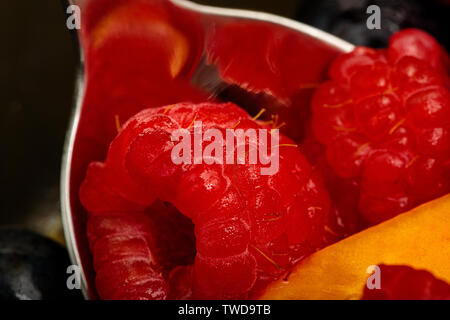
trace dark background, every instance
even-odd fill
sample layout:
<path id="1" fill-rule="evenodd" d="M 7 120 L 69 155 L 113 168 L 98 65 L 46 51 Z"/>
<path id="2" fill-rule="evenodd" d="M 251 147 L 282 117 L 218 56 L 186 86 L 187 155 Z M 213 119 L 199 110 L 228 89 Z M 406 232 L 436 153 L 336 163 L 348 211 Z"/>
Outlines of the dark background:
<path id="1" fill-rule="evenodd" d="M 62 147 L 71 107 L 76 57 L 71 36 L 65 25 L 65 15 L 60 1 L 1 0 L 0 5 L 0 36 L 2 40 L 0 57 L 0 224 L 23 224 L 42 233 L 61 239 L 59 213 L 59 175 Z"/>
<path id="2" fill-rule="evenodd" d="M 59 210 L 59 177 L 62 148 L 71 108 L 77 57 L 72 36 L 65 26 L 66 17 L 62 1 L 0 0 L 0 7 L 0 123 L 0 225 L 24 225 L 63 243 Z M 300 0 L 200 0 L 205 4 L 267 11 L 304 21 L 329 31 L 356 44 L 384 46 L 390 34 L 403 27 L 416 26 L 426 29 L 448 46 L 450 28 L 447 20 L 449 16 L 448 6 L 442 4 L 448 0 L 412 0 L 404 1 L 384 0 L 370 1 L 382 6 L 382 31 L 368 31 L 365 27 L 366 9 L 369 1 L 359 0 L 310 1 Z"/>

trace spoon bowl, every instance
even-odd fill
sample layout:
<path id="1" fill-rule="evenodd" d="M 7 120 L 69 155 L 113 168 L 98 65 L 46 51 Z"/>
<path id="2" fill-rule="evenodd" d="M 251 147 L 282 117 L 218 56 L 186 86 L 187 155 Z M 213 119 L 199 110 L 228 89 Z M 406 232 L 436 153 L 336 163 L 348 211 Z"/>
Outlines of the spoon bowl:
<path id="1" fill-rule="evenodd" d="M 154 0 L 169 8 L 171 13 L 180 16 L 189 16 L 200 25 L 205 42 L 217 50 L 208 50 L 208 45 L 204 45 L 200 50 L 193 68 L 188 73 L 192 86 L 200 88 L 211 96 L 244 105 L 249 112 L 268 105 L 279 105 L 283 107 L 290 103 L 292 95 L 291 84 L 278 77 L 280 70 L 271 64 L 270 55 L 275 54 L 280 46 L 284 46 L 285 53 L 284 58 L 287 68 L 282 73 L 304 74 L 304 84 L 313 84 L 323 78 L 326 67 L 333 58 L 340 53 L 352 51 L 353 45 L 322 31 L 301 23 L 285 18 L 270 14 L 252 11 L 211 7 L 197 4 L 183 0 L 170 0 L 164 1 Z M 79 5 L 82 13 L 82 28 L 77 33 L 78 45 L 80 49 L 80 62 L 75 93 L 75 104 L 66 139 L 62 163 L 61 180 L 61 210 L 66 241 L 72 263 L 80 267 L 81 273 L 81 288 L 86 299 L 97 299 L 95 288 L 93 267 L 85 229 L 86 212 L 81 205 L 78 196 L 78 191 L 89 162 L 104 158 L 105 148 L 89 140 L 89 136 L 80 131 L 88 113 L 86 103 L 86 91 L 90 84 L 85 72 L 91 63 L 91 57 L 86 54 L 86 24 L 93 23 L 88 3 L 99 0 L 70 0 L 70 4 Z M 267 66 L 275 76 L 268 78 L 267 84 L 260 81 L 265 75 L 263 71 Z M 256 59 L 242 59 L 242 51 L 247 49 L 245 58 L 249 56 L 248 50 L 255 50 L 249 54 Z M 298 66 L 297 71 L 288 67 L 291 61 Z M 128 0 L 125 6 L 143 0 Z M 268 61 L 262 68 L 258 61 L 262 59 Z M 93 152 L 85 152 L 88 145 Z M 239 71 L 248 68 L 247 72 Z"/>

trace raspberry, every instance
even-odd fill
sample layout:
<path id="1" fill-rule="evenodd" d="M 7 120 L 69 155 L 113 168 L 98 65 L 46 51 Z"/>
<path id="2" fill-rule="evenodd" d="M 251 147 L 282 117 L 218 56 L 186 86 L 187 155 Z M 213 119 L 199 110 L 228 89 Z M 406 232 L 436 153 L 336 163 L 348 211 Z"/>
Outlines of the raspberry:
<path id="1" fill-rule="evenodd" d="M 169 274 L 170 269 L 178 265 L 183 265 L 192 263 L 195 252 L 195 242 L 192 223 L 171 206 L 157 201 L 148 208 L 125 199 L 111 191 L 105 179 L 106 165 L 94 161 L 89 167 L 86 177 L 80 189 L 80 201 L 90 210 L 87 225 L 87 233 L 90 246 L 94 256 L 94 265 L 97 275 L 96 279 L 98 294 L 104 299 L 163 299 L 173 294 L 162 276 Z M 173 233 L 174 228 L 177 232 Z"/>
<path id="2" fill-rule="evenodd" d="M 380 265 L 381 281 L 381 289 L 369 289 L 365 287 L 362 300 L 450 300 L 450 284 L 436 278 L 430 272 L 423 270 L 417 270 L 407 266 Z"/>
<path id="3" fill-rule="evenodd" d="M 446 70 L 448 55 L 432 37 L 420 30 L 407 29 L 394 34 L 386 51 L 361 47 L 340 56 L 334 61 L 329 70 L 330 80 L 322 84 L 316 91 L 312 101 L 312 126 L 316 139 L 325 146 L 327 162 L 339 179 L 350 181 L 359 186 L 358 208 L 367 223 L 375 224 L 401 213 L 414 206 L 450 192 L 450 145 L 449 141 L 450 123 L 450 96 L 448 88 L 449 78 Z"/>
<path id="4" fill-rule="evenodd" d="M 249 164 L 247 152 L 245 164 L 175 164 L 170 157 L 175 145 L 171 138 L 173 130 L 185 128 L 192 137 L 194 133 L 193 120 L 202 121 L 204 131 L 208 128 L 227 129 L 271 129 L 250 118 L 247 113 L 235 105 L 207 103 L 197 104 L 180 103 L 175 105 L 145 110 L 130 118 L 111 144 L 105 164 L 92 164 L 91 168 L 102 168 L 97 172 L 90 170 L 80 191 L 81 201 L 88 211 L 88 236 L 94 258 L 94 266 L 97 273 L 97 288 L 101 298 L 234 298 L 249 298 L 269 282 L 278 278 L 296 262 L 324 245 L 324 227 L 328 217 L 329 207 L 328 195 L 305 158 L 287 137 L 280 136 L 279 148 L 279 171 L 272 175 L 261 175 L 262 164 Z M 157 209 L 161 201 L 172 204 L 178 211 Z M 162 225 L 166 225 L 169 231 L 161 232 Z M 247 147 L 256 143 L 246 140 Z M 193 239 L 188 235 L 195 236 L 195 251 Z"/>
<path id="5" fill-rule="evenodd" d="M 300 146 L 300 148 L 307 157 L 309 162 L 313 165 L 313 170 L 324 179 L 325 185 L 330 195 L 331 200 L 330 217 L 326 227 L 328 243 L 333 243 L 361 230 L 363 226 L 361 219 L 358 213 L 357 203 L 359 196 L 359 186 L 356 182 L 349 179 L 343 179 L 339 177 L 329 165 L 326 158 L 325 150 L 325 146 L 317 142 L 309 127 L 307 131 L 307 136 Z"/>

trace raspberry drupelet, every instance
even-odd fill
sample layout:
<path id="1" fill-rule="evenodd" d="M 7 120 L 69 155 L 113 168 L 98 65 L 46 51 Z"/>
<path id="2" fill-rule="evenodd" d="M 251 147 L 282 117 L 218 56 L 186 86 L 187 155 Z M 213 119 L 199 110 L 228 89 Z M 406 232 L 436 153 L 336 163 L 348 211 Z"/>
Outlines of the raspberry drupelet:
<path id="1" fill-rule="evenodd" d="M 326 160 L 336 175 L 359 185 L 358 207 L 365 221 L 371 224 L 379 223 L 424 202 L 450 192 L 450 102 L 448 68 L 448 54 L 428 33 L 414 29 L 406 29 L 393 35 L 387 49 L 377 50 L 359 46 L 352 52 L 339 56 L 329 68 L 330 80 L 322 84 L 316 91 L 312 101 L 312 127 L 316 139 L 326 147 Z"/>
<path id="2" fill-rule="evenodd" d="M 204 130 L 210 128 L 225 129 L 262 129 L 268 126 L 251 118 L 245 111 L 233 104 L 204 103 L 200 104 L 182 103 L 170 106 L 144 110 L 128 120 L 110 146 L 105 163 L 92 163 L 80 190 L 80 199 L 88 212 L 88 237 L 93 255 L 97 290 L 102 299 L 199 299 L 248 298 L 253 296 L 269 282 L 279 278 L 303 257 L 323 247 L 325 225 L 328 219 L 329 201 L 327 192 L 305 158 L 291 140 L 280 134 L 279 145 L 269 147 L 279 149 L 279 171 L 272 175 L 261 175 L 261 164 L 238 163 L 230 164 L 175 164 L 170 157 L 173 148 L 172 133 L 181 127 L 194 135 L 193 121 L 202 121 Z M 155 224 L 155 212 L 160 220 Z M 166 232 L 158 230 L 164 224 Z M 253 142 L 246 141 L 246 148 Z"/>

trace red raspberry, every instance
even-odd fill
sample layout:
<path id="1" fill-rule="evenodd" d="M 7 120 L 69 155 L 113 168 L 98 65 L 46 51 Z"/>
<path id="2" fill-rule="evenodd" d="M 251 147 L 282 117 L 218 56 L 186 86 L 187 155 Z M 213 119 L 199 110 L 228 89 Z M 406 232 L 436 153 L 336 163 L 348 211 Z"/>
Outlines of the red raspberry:
<path id="1" fill-rule="evenodd" d="M 300 146 L 300 150 L 307 156 L 309 162 L 313 165 L 313 169 L 324 179 L 325 185 L 330 195 L 331 200 L 330 217 L 326 227 L 328 243 L 333 243 L 339 240 L 347 237 L 359 231 L 363 228 L 363 223 L 358 213 L 357 203 L 359 196 L 359 186 L 356 182 L 349 179 L 343 179 L 339 177 L 329 165 L 326 158 L 325 150 L 325 146 L 317 142 L 309 128 L 307 131 L 307 137 Z"/>
<path id="2" fill-rule="evenodd" d="M 341 179 L 348 179 L 359 186 L 359 209 L 365 220 L 371 224 L 376 224 L 421 203 L 450 192 L 450 94 L 448 89 L 447 54 L 431 36 L 419 30 L 407 29 L 397 33 L 392 37 L 388 50 L 378 50 L 362 47 L 336 58 L 329 70 L 331 80 L 321 85 L 317 90 L 312 101 L 313 120 L 312 125 L 316 139 L 326 146 L 327 162 Z"/>
<path id="3" fill-rule="evenodd" d="M 170 205 L 157 201 L 148 208 L 129 201 L 114 193 L 109 186 L 105 178 L 106 165 L 98 162 L 94 162 L 89 165 L 86 177 L 80 189 L 80 198 L 85 207 L 90 209 L 87 224 L 87 234 L 91 249 L 94 254 L 94 265 L 97 275 L 96 279 L 98 294 L 104 299 L 165 299 L 172 294 L 162 275 L 167 276 L 171 269 L 178 265 L 191 264 L 195 253 L 195 240 L 193 236 L 193 227 L 191 222 Z"/>
<path id="4" fill-rule="evenodd" d="M 304 157 L 288 138 L 280 135 L 280 146 L 269 146 L 279 148 L 279 171 L 272 175 L 261 175 L 262 164 L 249 165 L 247 152 L 245 164 L 175 164 L 170 157 L 174 144 L 171 138 L 174 129 L 186 128 L 191 136 L 195 134 L 192 125 L 194 119 L 203 123 L 203 131 L 209 128 L 226 129 L 262 129 L 266 127 L 253 120 L 240 108 L 232 104 L 205 103 L 195 105 L 182 103 L 171 106 L 144 110 L 130 119 L 111 144 L 105 165 L 92 164 L 80 191 L 81 201 L 89 212 L 88 233 L 97 274 L 97 288 L 102 298 L 245 298 L 261 289 L 267 282 L 278 278 L 296 262 L 324 245 L 324 229 L 329 209 L 329 200 L 325 190 Z M 178 233 L 189 235 L 189 227 L 181 218 L 188 217 L 194 225 L 195 244 L 195 262 L 189 261 L 194 255 L 191 247 L 184 245 L 183 250 L 175 249 L 183 243 Z M 183 216 L 155 208 L 155 199 L 172 203 Z M 173 226 L 170 232 L 158 232 L 162 224 Z M 157 223 L 154 211 L 161 212 Z M 247 139 L 246 146 L 257 147 Z M 103 169 L 98 172 L 91 171 L 97 167 Z M 232 154 L 236 156 L 236 146 Z"/>
<path id="5" fill-rule="evenodd" d="M 365 287 L 362 300 L 450 300 L 450 284 L 434 277 L 430 272 L 423 270 L 417 270 L 407 266 L 400 266 L 380 265 L 381 285 L 381 289 L 369 289 Z"/>

